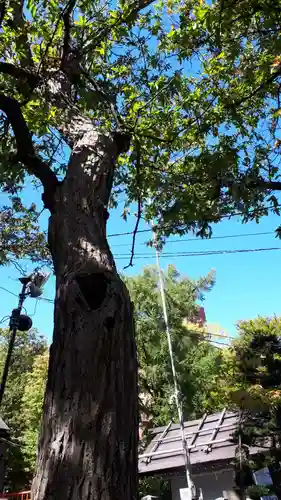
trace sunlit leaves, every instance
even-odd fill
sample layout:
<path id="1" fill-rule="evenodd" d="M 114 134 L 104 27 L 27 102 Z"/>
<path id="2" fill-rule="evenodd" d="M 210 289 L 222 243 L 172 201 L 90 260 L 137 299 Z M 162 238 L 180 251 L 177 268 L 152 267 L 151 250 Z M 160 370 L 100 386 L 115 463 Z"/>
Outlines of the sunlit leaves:
<path id="1" fill-rule="evenodd" d="M 70 29 L 68 49 L 79 60 L 80 70 L 71 83 L 70 100 L 67 104 L 87 115 L 102 129 L 111 130 L 121 126 L 131 137 L 132 147 L 139 142 L 141 146 L 141 174 L 137 177 L 135 160 L 131 150 L 119 163 L 121 169 L 116 171 L 115 188 L 123 186 L 130 202 L 141 192 L 144 215 L 158 220 L 158 230 L 165 234 L 192 230 L 204 236 L 210 236 L 210 225 L 228 214 L 240 211 L 245 212 L 244 221 L 252 216 L 257 219 L 266 212 L 264 205 L 271 201 L 271 193 L 260 187 L 259 180 L 278 180 L 279 167 L 280 115 L 280 88 L 279 75 L 281 47 L 280 36 L 281 28 L 274 2 L 226 2 L 222 10 L 220 1 L 163 0 L 138 8 L 136 2 L 119 2 L 115 8 L 108 2 L 94 2 L 79 0 L 75 4 L 68 20 Z M 44 142 L 44 156 L 57 168 L 54 159 L 55 142 L 47 140 L 52 130 L 59 135 L 62 121 L 66 119 L 48 97 L 48 80 L 59 75 L 65 41 L 65 14 L 69 6 L 67 1 L 60 3 L 29 0 L 26 6 L 27 10 L 20 23 L 15 24 L 13 8 L 8 7 L 0 35 L 0 53 L 2 59 L 23 67 L 43 78 L 41 85 L 33 91 L 23 81 L 16 87 L 14 77 L 1 75 L 1 84 L 6 92 L 22 102 L 23 114 L 34 137 Z"/>

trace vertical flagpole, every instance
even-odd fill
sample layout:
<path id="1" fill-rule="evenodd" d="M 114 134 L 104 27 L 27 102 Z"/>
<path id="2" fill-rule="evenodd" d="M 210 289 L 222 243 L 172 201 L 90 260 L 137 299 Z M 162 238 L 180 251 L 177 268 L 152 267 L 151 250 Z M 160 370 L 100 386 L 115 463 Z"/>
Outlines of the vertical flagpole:
<path id="1" fill-rule="evenodd" d="M 191 478 L 189 452 L 185 434 L 183 412 L 180 392 L 178 386 L 177 374 L 175 367 L 171 334 L 168 318 L 164 285 L 160 261 L 160 254 L 159 247 L 157 243 L 157 239 L 152 224 L 152 230 L 153 244 L 156 254 L 156 261 L 159 283 L 160 292 L 164 321 L 168 344 L 173 379 L 174 389 L 174 397 L 177 410 L 180 427 L 182 444 L 185 467 L 187 485 L 189 492 L 189 496 L 190 500 L 196 496 L 195 487 Z"/>

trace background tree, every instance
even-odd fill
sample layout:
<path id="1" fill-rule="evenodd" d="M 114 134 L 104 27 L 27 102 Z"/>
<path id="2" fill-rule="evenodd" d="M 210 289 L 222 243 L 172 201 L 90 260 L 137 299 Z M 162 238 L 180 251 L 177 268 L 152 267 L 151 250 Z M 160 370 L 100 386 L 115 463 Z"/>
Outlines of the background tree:
<path id="1" fill-rule="evenodd" d="M 208 337 L 202 327 L 196 328 L 196 322 L 199 310 L 198 299 L 203 300 L 204 294 L 211 290 L 214 283 L 214 273 L 210 272 L 206 277 L 194 280 L 181 276 L 174 266 L 170 265 L 163 274 L 169 321 L 169 325 L 171 332 L 175 362 L 185 418 L 192 418 L 203 413 L 208 403 L 208 395 L 216 374 L 220 372 L 221 351 L 208 343 Z M 141 405 L 141 412 L 149 418 L 152 425 L 166 425 L 172 417 L 177 419 L 177 412 L 173 398 L 174 390 L 173 381 L 162 307 L 159 292 L 157 269 L 152 266 L 144 269 L 143 273 L 135 277 L 125 278 L 125 282 L 129 290 L 134 306 L 139 363 L 139 386 Z"/>
<path id="2" fill-rule="evenodd" d="M 11 192 L 20 193 L 23 183 L 29 183 L 31 175 L 42 183 L 44 204 L 51 214 L 48 239 L 57 279 L 54 340 L 52 345 L 37 473 L 33 488 L 34 499 L 94 497 L 102 491 L 110 498 L 136 498 L 137 422 L 136 358 L 129 296 L 118 276 L 106 239 L 106 223 L 110 198 L 114 202 L 116 192 L 125 191 L 128 203 L 137 201 L 139 218 L 155 219 L 158 237 L 193 230 L 204 236 L 210 236 L 210 223 L 241 210 L 245 220 L 268 213 L 268 202 L 278 214 L 278 201 L 271 191 L 279 188 L 277 151 L 279 147 L 279 87 L 280 65 L 279 17 L 276 2 L 226 2 L 161 0 L 152 7 L 152 0 L 120 1 L 113 10 L 111 3 L 68 0 L 59 3 L 40 0 L 8 0 L 1 3 L 0 34 L 1 184 Z M 201 61 L 196 76 L 189 71 L 198 55 Z"/>
<path id="3" fill-rule="evenodd" d="M 241 445 L 237 449 L 237 463 L 236 486 L 242 498 L 246 491 L 251 498 L 258 498 L 273 491 L 281 499 L 280 480 L 280 454 L 281 376 L 281 318 L 260 318 L 253 320 L 240 322 L 238 326 L 239 337 L 233 344 L 233 348 L 226 353 L 223 367 L 225 375 L 218 383 L 219 388 L 215 395 L 220 398 L 223 404 L 240 410 L 240 427 L 235 439 L 239 444 L 238 433 L 241 437 Z M 272 488 L 254 486 L 252 472 L 266 466 L 270 468 L 273 484 Z M 248 446 L 260 447 L 262 451 L 254 457 L 249 456 Z M 242 455 L 242 469 L 239 463 Z"/>
<path id="4" fill-rule="evenodd" d="M 203 413 L 207 409 L 211 411 L 217 408 L 211 408 L 208 400 L 209 392 L 213 387 L 216 376 L 220 371 L 221 351 L 209 343 L 205 328 L 196 324 L 199 310 L 198 299 L 203 301 L 205 293 L 211 290 L 215 279 L 214 272 L 198 280 L 194 280 L 181 276 L 174 266 L 169 265 L 163 275 L 168 314 L 173 346 L 174 356 L 185 419 L 195 418 Z M 167 425 L 171 418 L 178 420 L 177 412 L 173 395 L 174 391 L 168 347 L 158 283 L 158 273 L 155 267 L 151 266 L 144 269 L 143 273 L 134 277 L 125 278 L 125 282 L 129 290 L 134 307 L 139 364 L 140 420 L 142 442 L 139 446 L 144 447 L 149 437 L 150 428 L 156 425 Z M 159 496 L 164 500 L 169 499 L 171 494 L 169 482 L 162 478 L 142 478 L 139 487 L 139 497 L 149 494 Z"/>
<path id="5" fill-rule="evenodd" d="M 281 402 L 281 342 L 281 318 L 259 318 L 254 321 L 241 323 L 240 328 L 242 335 L 242 345 L 236 347 L 236 354 L 239 370 L 245 382 L 248 386 L 245 396 L 238 394 L 238 398 L 242 398 L 242 406 L 246 407 L 242 414 L 241 434 L 242 438 L 242 443 L 248 446 L 259 446 L 263 447 L 270 446 L 270 451 L 263 451 L 246 465 L 250 465 L 253 471 L 268 466 L 271 472 L 273 483 L 272 488 L 258 487 L 249 487 L 249 494 L 257 498 L 273 491 L 281 499 L 280 474 L 280 461 L 281 457 L 280 448 Z"/>
<path id="6" fill-rule="evenodd" d="M 19 259 L 23 257 L 31 259 L 31 261 L 36 262 L 40 261 L 50 263 L 50 257 L 49 252 L 46 246 L 46 239 L 44 233 L 40 231 L 38 221 L 39 215 L 36 210 L 36 206 L 32 204 L 28 208 L 23 205 L 19 196 L 10 196 L 7 205 L 1 207 L 0 218 L 0 231 L 1 235 L 0 254 L 0 265 L 9 264 L 10 262 L 14 263 L 15 259 Z"/>
<path id="7" fill-rule="evenodd" d="M 25 469 L 30 477 L 32 477 L 35 470 L 38 442 L 39 430 L 42 414 L 45 386 L 46 386 L 49 355 L 47 349 L 41 354 L 36 356 L 33 363 L 32 370 L 27 374 L 25 386 L 21 401 L 25 424 L 22 435 L 22 450 L 25 460 Z"/>
<path id="8" fill-rule="evenodd" d="M 30 422 L 27 421 L 28 413 L 26 403 L 23 396 L 32 383 L 35 390 L 36 380 L 33 376 L 33 383 L 30 378 L 34 372 L 34 363 L 38 363 L 46 349 L 46 343 L 42 336 L 41 337 L 35 329 L 28 332 L 18 332 L 15 343 L 12 362 L 11 364 L 4 397 L 1 407 L 1 415 L 11 431 L 9 440 L 14 444 L 8 445 L 7 470 L 6 486 L 11 490 L 16 491 L 30 486 L 31 479 L 34 472 L 34 468 L 30 467 L 29 459 L 25 447 L 27 443 L 26 434 L 28 431 Z M 0 374 L 3 368 L 8 345 L 9 331 L 0 329 Z M 38 421 L 34 429 L 36 430 L 38 426 Z M 42 410 L 42 399 L 41 402 L 40 400 Z"/>

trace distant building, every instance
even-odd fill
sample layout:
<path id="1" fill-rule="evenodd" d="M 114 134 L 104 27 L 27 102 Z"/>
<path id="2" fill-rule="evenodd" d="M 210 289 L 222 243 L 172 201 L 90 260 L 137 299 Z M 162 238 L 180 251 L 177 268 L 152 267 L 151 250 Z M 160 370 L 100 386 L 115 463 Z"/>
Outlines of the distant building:
<path id="1" fill-rule="evenodd" d="M 233 441 L 232 435 L 237 428 L 238 420 L 238 414 L 224 410 L 222 412 L 211 415 L 206 415 L 197 420 L 185 422 L 185 434 L 189 450 L 192 478 L 198 491 L 202 490 L 203 500 L 216 500 L 222 498 L 234 498 L 234 468 L 233 463 L 237 446 Z M 183 451 L 179 424 L 170 423 L 165 427 L 155 428 L 152 432 L 152 440 L 143 453 L 139 457 L 139 477 L 152 476 L 160 476 L 170 481 L 172 494 L 171 500 L 180 500 L 180 490 L 186 488 L 186 483 Z M 252 447 L 249 452 L 253 455 L 262 450 Z M 265 447 L 263 444 L 263 452 Z"/>
<path id="2" fill-rule="evenodd" d="M 197 318 L 195 318 L 196 323 L 200 325 L 200 326 L 204 326 L 206 322 L 206 316 L 205 312 L 204 307 L 200 307 L 199 310 Z"/>

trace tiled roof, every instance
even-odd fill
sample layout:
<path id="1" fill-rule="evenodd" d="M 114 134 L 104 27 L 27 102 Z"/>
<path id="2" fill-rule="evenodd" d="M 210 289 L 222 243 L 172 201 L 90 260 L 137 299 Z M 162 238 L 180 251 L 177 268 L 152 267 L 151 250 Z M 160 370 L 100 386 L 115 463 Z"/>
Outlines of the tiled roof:
<path id="1" fill-rule="evenodd" d="M 205 415 L 200 419 L 187 422 L 184 425 L 186 438 L 190 454 L 190 461 L 191 465 L 200 464 L 210 464 L 210 462 L 225 461 L 234 458 L 237 445 L 233 441 L 232 437 L 233 433 L 237 427 L 238 419 L 238 414 L 224 410 L 222 412 L 210 415 Z M 152 430 L 153 438 L 143 454 L 139 458 L 139 474 L 148 474 L 175 469 L 182 468 L 184 465 L 180 428 L 179 424 L 170 423 L 167 427 L 162 427 Z M 250 453 L 257 453 L 258 448 L 252 448 Z"/>

